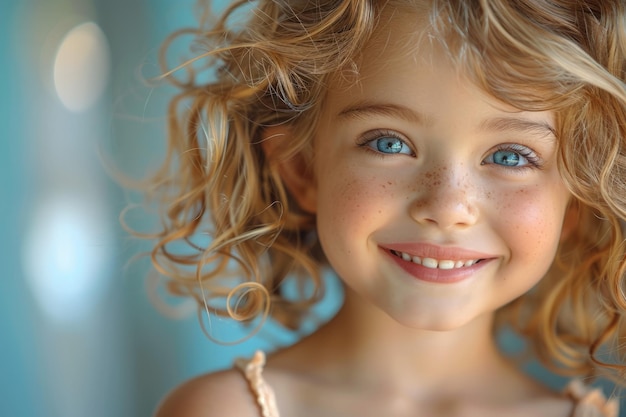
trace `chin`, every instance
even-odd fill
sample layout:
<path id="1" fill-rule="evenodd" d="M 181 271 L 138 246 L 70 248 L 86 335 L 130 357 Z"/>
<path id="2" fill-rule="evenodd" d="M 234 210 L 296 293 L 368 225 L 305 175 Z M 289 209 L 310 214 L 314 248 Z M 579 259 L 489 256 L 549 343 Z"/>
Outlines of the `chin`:
<path id="1" fill-rule="evenodd" d="M 445 332 L 457 330 L 466 326 L 473 322 L 477 317 L 466 314 L 460 316 L 459 314 L 443 315 L 439 314 L 435 316 L 431 314 L 426 315 L 422 314 L 418 315 L 414 315 L 407 319 L 406 316 L 402 318 L 391 317 L 400 324 L 408 328 L 422 331 Z"/>

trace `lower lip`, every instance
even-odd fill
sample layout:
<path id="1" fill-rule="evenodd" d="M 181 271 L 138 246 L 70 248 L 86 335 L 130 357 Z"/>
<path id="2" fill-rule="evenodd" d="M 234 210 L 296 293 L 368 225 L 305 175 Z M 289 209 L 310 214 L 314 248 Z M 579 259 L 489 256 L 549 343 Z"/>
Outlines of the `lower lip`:
<path id="1" fill-rule="evenodd" d="M 393 254 L 388 249 L 383 251 L 404 270 L 418 280 L 427 282 L 443 284 L 450 284 L 459 282 L 467 279 L 471 277 L 479 270 L 488 264 L 493 259 L 487 259 L 483 260 L 478 263 L 468 267 L 455 268 L 451 269 L 428 268 L 419 264 L 405 260 Z"/>

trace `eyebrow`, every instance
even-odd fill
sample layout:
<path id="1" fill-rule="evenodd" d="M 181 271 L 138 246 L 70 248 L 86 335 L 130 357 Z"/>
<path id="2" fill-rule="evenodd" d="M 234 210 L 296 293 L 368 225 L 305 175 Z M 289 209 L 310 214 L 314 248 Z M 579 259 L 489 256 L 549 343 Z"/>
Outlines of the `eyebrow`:
<path id="1" fill-rule="evenodd" d="M 480 126 L 480 129 L 489 131 L 502 132 L 510 132 L 529 133 L 545 137 L 550 136 L 556 138 L 556 130 L 546 122 L 537 122 L 523 118 L 509 117 L 498 117 L 483 121 Z"/>
<path id="2" fill-rule="evenodd" d="M 411 122 L 427 125 L 432 124 L 432 120 L 419 112 L 404 106 L 391 103 L 375 103 L 364 101 L 362 101 L 346 108 L 339 112 L 338 116 L 343 118 L 364 119 L 373 116 L 382 116 L 399 118 Z"/>
<path id="3" fill-rule="evenodd" d="M 418 111 L 404 106 L 391 103 L 376 103 L 365 101 L 361 101 L 342 110 L 337 114 L 341 118 L 366 119 L 373 116 L 393 117 L 419 124 L 427 126 L 433 124 L 433 119 Z M 523 118 L 513 117 L 496 117 L 484 121 L 479 125 L 479 129 L 484 131 L 501 132 L 509 132 L 528 133 L 544 137 L 550 136 L 556 138 L 556 130 L 546 122 L 538 122 Z"/>

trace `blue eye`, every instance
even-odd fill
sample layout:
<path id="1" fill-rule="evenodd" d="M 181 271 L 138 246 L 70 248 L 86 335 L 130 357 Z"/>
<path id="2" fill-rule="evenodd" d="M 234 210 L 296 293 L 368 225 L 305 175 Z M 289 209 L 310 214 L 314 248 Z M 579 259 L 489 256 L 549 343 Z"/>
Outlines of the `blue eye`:
<path id="1" fill-rule="evenodd" d="M 528 162 L 525 157 L 516 152 L 510 151 L 497 151 L 492 155 L 493 163 L 500 165 L 512 167 L 515 166 L 526 165 Z"/>
<path id="2" fill-rule="evenodd" d="M 538 156 L 530 149 L 521 145 L 502 145 L 501 147 L 489 155 L 482 163 L 493 164 L 508 168 L 538 166 Z"/>
<path id="3" fill-rule="evenodd" d="M 383 136 L 370 140 L 365 143 L 368 147 L 378 152 L 385 154 L 406 154 L 411 155 L 414 153 L 411 149 L 403 140 L 396 137 L 390 136 Z"/>

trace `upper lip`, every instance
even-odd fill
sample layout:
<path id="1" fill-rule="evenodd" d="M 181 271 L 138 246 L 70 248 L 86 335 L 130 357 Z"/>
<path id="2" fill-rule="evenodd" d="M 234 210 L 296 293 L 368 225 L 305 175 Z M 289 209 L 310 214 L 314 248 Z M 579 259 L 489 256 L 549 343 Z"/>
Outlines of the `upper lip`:
<path id="1" fill-rule="evenodd" d="M 380 246 L 386 249 L 398 252 L 403 252 L 413 256 L 417 256 L 421 258 L 431 258 L 441 260 L 450 260 L 454 261 L 463 260 L 469 260 L 490 259 L 496 257 L 493 255 L 457 247 L 435 245 L 426 243 L 394 243 L 392 244 L 385 244 Z"/>

